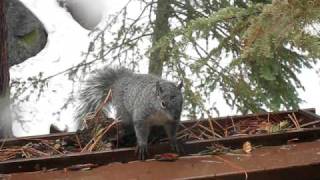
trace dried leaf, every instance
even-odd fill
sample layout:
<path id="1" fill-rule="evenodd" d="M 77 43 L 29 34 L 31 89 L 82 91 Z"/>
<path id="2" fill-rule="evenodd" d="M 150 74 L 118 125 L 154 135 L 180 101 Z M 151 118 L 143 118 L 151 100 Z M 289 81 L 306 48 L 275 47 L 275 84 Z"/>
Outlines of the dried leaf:
<path id="1" fill-rule="evenodd" d="M 242 148 L 244 152 L 248 154 L 252 152 L 252 146 L 250 142 L 248 141 L 247 141 L 243 144 L 243 148 Z"/>
<path id="2" fill-rule="evenodd" d="M 58 150 L 59 148 L 60 150 L 61 145 L 62 144 L 54 144 L 54 149 Z"/>
<path id="3" fill-rule="evenodd" d="M 73 171 L 80 170 L 89 170 L 98 166 L 97 164 L 93 164 L 90 163 L 86 164 L 79 164 L 70 166 L 64 169 Z"/>
<path id="4" fill-rule="evenodd" d="M 269 122 L 263 122 L 258 125 L 259 126 L 258 130 L 262 130 L 265 131 L 270 132 L 270 130 L 272 126 L 273 125 Z"/>
<path id="5" fill-rule="evenodd" d="M 155 155 L 155 160 L 160 161 L 176 161 L 178 159 L 178 155 L 173 153 L 167 153 L 163 154 Z"/>

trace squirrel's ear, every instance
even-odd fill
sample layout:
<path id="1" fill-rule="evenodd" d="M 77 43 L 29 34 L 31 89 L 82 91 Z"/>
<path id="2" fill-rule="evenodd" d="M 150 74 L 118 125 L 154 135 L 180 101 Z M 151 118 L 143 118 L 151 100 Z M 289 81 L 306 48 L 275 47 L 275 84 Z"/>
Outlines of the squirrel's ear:
<path id="1" fill-rule="evenodd" d="M 181 90 L 183 86 L 183 80 L 181 80 L 177 86 L 177 88 Z"/>
<path id="2" fill-rule="evenodd" d="M 160 95 L 163 91 L 160 85 L 159 81 L 157 81 L 156 84 L 156 94 L 159 95 Z"/>

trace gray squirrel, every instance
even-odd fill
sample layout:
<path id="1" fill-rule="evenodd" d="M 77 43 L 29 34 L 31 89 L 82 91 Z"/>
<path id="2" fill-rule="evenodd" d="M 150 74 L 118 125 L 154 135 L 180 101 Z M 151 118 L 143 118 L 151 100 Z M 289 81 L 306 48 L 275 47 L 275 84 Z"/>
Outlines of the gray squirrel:
<path id="1" fill-rule="evenodd" d="M 115 108 L 118 116 L 124 124 L 132 124 L 134 129 L 137 140 L 137 153 L 140 160 L 144 160 L 148 153 L 148 138 L 151 127 L 155 125 L 163 126 L 173 149 L 180 154 L 181 150 L 176 139 L 176 133 L 177 127 L 180 121 L 180 117 L 183 103 L 183 98 L 181 90 L 183 85 L 182 81 L 177 85 L 171 82 L 149 74 L 136 74 L 125 68 L 118 68 L 114 69 L 106 67 L 99 70 L 87 80 L 85 86 L 80 92 L 79 98 L 80 103 L 77 109 L 75 118 L 80 124 L 88 112 L 94 112 L 104 99 L 110 88 L 112 92 L 112 104 Z"/>

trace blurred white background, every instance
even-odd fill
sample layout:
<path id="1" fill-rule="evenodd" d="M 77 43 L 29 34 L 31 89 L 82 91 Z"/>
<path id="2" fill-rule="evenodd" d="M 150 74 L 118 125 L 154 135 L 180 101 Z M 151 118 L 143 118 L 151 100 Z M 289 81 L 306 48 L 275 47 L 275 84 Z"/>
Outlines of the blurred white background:
<path id="1" fill-rule="evenodd" d="M 90 42 L 89 31 L 81 27 L 71 16 L 66 10 L 58 6 L 56 0 L 21 0 L 42 22 L 47 30 L 48 34 L 48 42 L 46 46 L 40 53 L 21 64 L 15 66 L 10 69 L 11 79 L 18 78 L 26 79 L 26 77 L 35 76 L 44 71 L 44 77 L 49 76 L 66 69 L 78 63 L 83 59 L 82 52 L 86 51 Z M 68 109 L 61 112 L 61 119 L 58 121 L 54 113 L 58 111 L 67 99 L 72 88 L 72 82 L 69 81 L 67 76 L 62 75 L 51 79 L 45 93 L 41 97 L 38 101 L 36 97 L 32 97 L 29 102 L 21 104 L 22 113 L 21 111 L 22 120 L 27 121 L 23 125 L 19 123 L 15 122 L 13 128 L 15 136 L 20 136 L 46 134 L 49 132 L 49 127 L 52 123 L 63 129 L 67 124 L 70 132 L 75 130 L 72 116 L 74 108 L 70 106 Z M 315 71 L 320 68 L 319 64 L 314 70 L 303 70 L 299 77 L 305 87 L 305 91 L 300 91 L 300 96 L 305 102 L 301 104 L 301 108 L 308 108 L 313 107 L 320 111 L 319 91 L 320 87 L 320 79 Z M 107 16 L 116 12 L 122 8 L 127 2 L 127 0 L 106 0 L 104 7 L 104 15 Z M 226 105 L 220 94 L 217 94 L 215 98 L 217 103 L 216 105 L 220 112 L 220 116 L 232 115 L 236 112 Z M 147 73 L 147 67 L 140 67 L 140 72 Z M 134 11 L 139 12 L 139 8 L 138 4 Z"/>

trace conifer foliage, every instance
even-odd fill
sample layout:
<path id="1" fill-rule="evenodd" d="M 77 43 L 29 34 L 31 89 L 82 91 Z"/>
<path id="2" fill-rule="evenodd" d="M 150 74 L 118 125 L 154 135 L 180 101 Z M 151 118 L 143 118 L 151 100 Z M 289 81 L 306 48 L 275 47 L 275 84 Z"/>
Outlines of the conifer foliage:
<path id="1" fill-rule="evenodd" d="M 227 104 L 243 113 L 256 112 L 266 110 L 293 109 L 298 108 L 300 101 L 297 90 L 303 87 L 298 77 L 302 68 L 313 68 L 320 56 L 320 35 L 319 31 L 320 15 L 320 2 L 316 0 L 216 0 L 166 0 L 166 8 L 157 8 L 158 1 L 137 0 L 142 8 L 141 13 L 135 18 L 128 16 L 131 1 L 115 16 L 102 31 L 95 32 L 96 37 L 91 47 L 94 45 L 98 52 L 91 49 L 90 53 L 96 60 L 101 59 L 105 60 L 108 55 L 112 55 L 112 60 L 118 60 L 134 68 L 141 59 L 149 58 L 149 66 L 157 65 L 157 67 L 148 67 L 150 71 L 156 68 L 157 72 L 149 72 L 178 79 L 183 78 L 185 86 L 185 107 L 193 115 L 197 114 L 204 109 L 205 105 L 212 103 L 210 96 L 217 91 L 221 91 Z M 106 31 L 113 31 L 114 39 L 106 43 L 103 36 Z M 165 31 L 161 31 L 158 20 L 169 23 L 162 26 Z M 119 21 L 121 25 L 113 26 Z M 210 110 L 215 110 L 214 104 Z"/>

